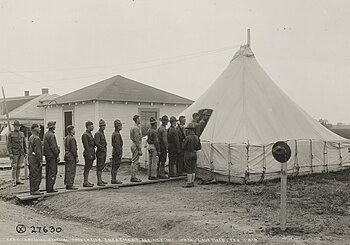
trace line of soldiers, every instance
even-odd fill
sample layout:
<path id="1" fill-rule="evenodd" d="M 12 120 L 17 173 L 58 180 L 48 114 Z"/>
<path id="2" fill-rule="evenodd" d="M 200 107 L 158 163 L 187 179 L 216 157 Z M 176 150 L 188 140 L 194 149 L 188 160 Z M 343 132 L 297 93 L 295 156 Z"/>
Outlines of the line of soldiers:
<path id="1" fill-rule="evenodd" d="M 169 178 L 165 173 L 165 164 L 168 154 L 169 162 L 169 177 L 182 176 L 187 174 L 187 185 L 183 187 L 193 187 L 194 185 L 195 176 L 197 161 L 197 156 L 196 151 L 201 149 L 199 135 L 195 135 L 195 131 L 200 134 L 199 126 L 200 124 L 196 122 L 197 118 L 195 119 L 185 127 L 186 119 L 184 116 L 180 116 L 178 121 L 173 115 L 169 119 L 167 115 L 160 117 L 161 125 L 157 130 L 157 120 L 151 116 L 150 121 L 151 128 L 147 131 L 147 138 L 149 157 L 148 177 L 150 180 L 163 179 Z M 167 129 L 166 127 L 168 124 L 170 120 L 170 127 Z"/>
<path id="2" fill-rule="evenodd" d="M 170 119 L 170 128 L 165 128 L 169 122 L 168 116 L 164 115 L 159 121 L 163 122 L 157 130 L 157 121 L 151 116 L 150 123 L 151 127 L 147 133 L 148 138 L 149 164 L 148 175 L 150 180 L 163 179 L 171 177 L 187 175 L 187 187 L 192 187 L 194 182 L 197 157 L 196 151 L 201 149 L 199 137 L 202 125 L 198 122 L 199 116 L 196 112 L 191 123 L 185 128 L 186 119 L 181 115 L 178 121 L 173 115 Z M 30 191 L 31 195 L 41 195 L 39 188 L 42 177 L 42 169 L 43 155 L 46 160 L 46 190 L 49 193 L 58 191 L 54 189 L 57 173 L 57 167 L 59 160 L 60 150 L 55 136 L 56 122 L 52 121 L 47 123 L 48 131 L 44 134 L 43 146 L 40 137 L 40 127 L 37 123 L 31 126 L 32 135 L 29 139 L 27 152 L 25 135 L 19 131 L 21 124 L 17 121 L 13 123 L 15 130 L 8 135 L 8 149 L 11 161 L 13 185 L 24 184 L 19 179 L 20 169 L 28 153 Z M 85 123 L 86 130 L 81 137 L 83 146 L 84 166 L 84 187 L 91 187 L 95 185 L 89 182 L 89 173 L 96 158 L 97 186 L 104 186 L 108 183 L 102 180 L 102 170 L 106 167 L 107 143 L 104 132 L 106 124 L 102 118 L 99 122 L 99 129 L 93 137 L 94 124 L 90 120 Z M 65 174 L 64 183 L 67 189 L 78 189 L 74 185 L 76 170 L 76 165 L 79 161 L 74 126 L 70 125 L 66 128 L 68 133 L 64 143 L 65 151 L 64 157 L 65 165 Z M 136 177 L 140 165 L 139 159 L 142 154 L 141 145 L 142 138 L 139 115 L 133 116 L 134 126 L 130 129 L 131 151 L 132 155 L 131 162 L 131 182 L 142 182 Z M 123 152 L 123 141 L 121 136 L 122 124 L 120 120 L 114 120 L 115 129 L 111 140 L 113 149 L 112 154 L 111 184 L 122 184 L 117 178 L 117 173 L 121 163 Z M 165 163 L 169 154 L 169 177 L 165 173 Z"/>

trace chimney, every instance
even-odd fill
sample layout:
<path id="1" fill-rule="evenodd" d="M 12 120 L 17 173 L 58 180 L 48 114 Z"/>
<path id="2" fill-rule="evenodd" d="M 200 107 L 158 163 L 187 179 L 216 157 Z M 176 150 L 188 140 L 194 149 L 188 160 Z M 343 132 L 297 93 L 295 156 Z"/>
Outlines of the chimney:
<path id="1" fill-rule="evenodd" d="M 47 88 L 42 88 L 41 91 L 42 89 L 42 94 L 49 94 L 49 89 Z"/>
<path id="2" fill-rule="evenodd" d="M 26 90 L 25 92 L 24 90 L 24 95 L 27 96 L 29 96 L 29 92 L 31 91 Z"/>

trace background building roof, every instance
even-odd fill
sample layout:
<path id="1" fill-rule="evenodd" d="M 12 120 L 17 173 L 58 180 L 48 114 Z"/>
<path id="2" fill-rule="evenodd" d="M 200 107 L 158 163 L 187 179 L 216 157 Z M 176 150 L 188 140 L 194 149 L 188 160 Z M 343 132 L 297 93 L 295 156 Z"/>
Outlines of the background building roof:
<path id="1" fill-rule="evenodd" d="M 135 81 L 124 77 L 119 75 L 112 77 L 94 84 L 75 91 L 60 97 L 56 99 L 57 104 L 88 101 L 94 100 L 99 101 L 111 101 L 134 102 L 164 103 L 185 104 L 192 104 L 193 101 L 183 97 L 158 89 Z"/>

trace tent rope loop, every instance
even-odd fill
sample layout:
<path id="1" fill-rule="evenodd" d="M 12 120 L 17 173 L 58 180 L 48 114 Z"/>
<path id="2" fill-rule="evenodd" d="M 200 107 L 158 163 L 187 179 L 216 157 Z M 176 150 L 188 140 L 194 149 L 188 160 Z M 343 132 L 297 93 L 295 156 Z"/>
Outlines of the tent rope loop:
<path id="1" fill-rule="evenodd" d="M 294 164 L 296 171 L 295 175 L 293 176 L 297 177 L 299 174 L 300 167 L 298 161 L 298 149 L 297 140 L 295 140 L 295 159 Z"/>
<path id="2" fill-rule="evenodd" d="M 343 162 L 341 151 L 341 147 L 340 143 L 338 143 L 339 155 L 339 165 L 342 166 Z"/>
<path id="3" fill-rule="evenodd" d="M 246 184 L 248 182 L 249 178 L 249 169 L 248 164 L 245 172 L 244 180 L 244 184 Z"/>

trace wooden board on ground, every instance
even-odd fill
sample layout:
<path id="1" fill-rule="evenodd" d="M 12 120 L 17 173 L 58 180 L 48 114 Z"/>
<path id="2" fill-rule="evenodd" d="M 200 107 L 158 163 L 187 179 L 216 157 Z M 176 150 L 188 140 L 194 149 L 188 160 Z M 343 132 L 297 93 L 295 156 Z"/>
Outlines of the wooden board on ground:
<path id="1" fill-rule="evenodd" d="M 80 187 L 79 186 L 77 190 L 69 190 L 62 188 L 57 188 L 58 192 L 50 193 L 43 192 L 43 194 L 41 195 L 32 195 L 28 192 L 22 193 L 15 196 L 18 200 L 23 201 L 36 200 L 41 198 L 48 197 L 61 194 L 73 192 L 82 191 L 100 190 L 103 189 L 117 189 L 121 187 L 127 187 L 134 186 L 151 184 L 165 182 L 177 180 L 181 180 L 186 178 L 185 176 L 181 176 L 179 177 L 175 177 L 167 179 L 153 180 L 148 180 L 140 182 L 129 182 L 121 184 L 117 184 L 113 185 L 112 184 L 108 184 L 105 186 L 84 187 Z"/>

